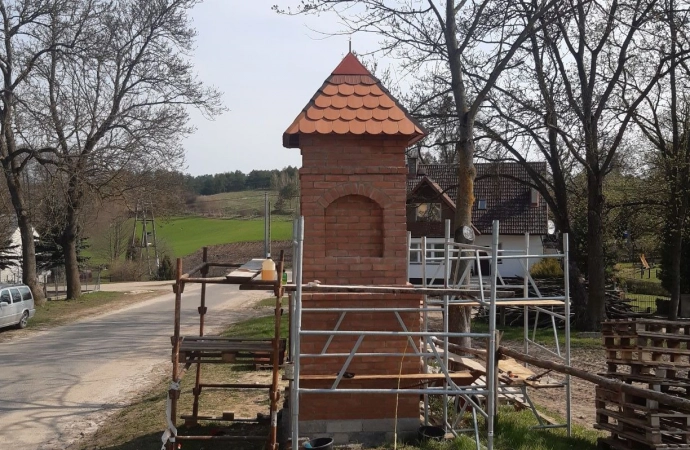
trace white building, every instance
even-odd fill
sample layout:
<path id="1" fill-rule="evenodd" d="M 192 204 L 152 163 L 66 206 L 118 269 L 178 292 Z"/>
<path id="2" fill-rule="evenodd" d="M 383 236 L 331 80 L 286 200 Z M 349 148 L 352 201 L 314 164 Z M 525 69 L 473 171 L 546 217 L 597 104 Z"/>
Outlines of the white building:
<path id="1" fill-rule="evenodd" d="M 475 200 L 472 216 L 476 245 L 491 246 L 492 221 L 499 220 L 500 247 L 506 254 L 525 254 L 527 232 L 529 235 L 528 254 L 535 255 L 545 254 L 543 241 L 548 235 L 548 206 L 538 193 L 521 181 L 529 181 L 527 170 L 517 163 L 489 163 L 475 165 L 477 172 L 474 188 Z M 410 174 L 407 185 L 407 228 L 412 237 L 412 248 L 421 248 L 421 236 L 426 236 L 427 246 L 427 281 L 443 278 L 443 254 L 445 229 L 444 222 L 451 219 L 451 230 L 455 212 L 455 200 L 457 193 L 457 166 L 448 164 L 417 164 L 413 158 L 409 163 Z M 499 272 L 502 277 L 523 276 L 525 270 L 520 260 L 499 260 Z M 410 252 L 409 278 L 414 284 L 422 280 L 421 252 Z M 546 176 L 546 162 L 530 163 L 531 169 Z M 482 274 L 489 274 L 489 261 L 482 268 Z M 540 259 L 529 260 L 530 267 Z"/>
<path id="2" fill-rule="evenodd" d="M 17 258 L 17 262 L 16 265 L 0 270 L 0 283 L 21 283 L 22 279 L 21 257 L 22 251 L 21 233 L 19 227 L 13 224 L 10 236 L 10 245 L 11 249 L 4 253 L 4 255 Z M 34 238 L 38 238 L 39 234 L 34 230 Z"/>

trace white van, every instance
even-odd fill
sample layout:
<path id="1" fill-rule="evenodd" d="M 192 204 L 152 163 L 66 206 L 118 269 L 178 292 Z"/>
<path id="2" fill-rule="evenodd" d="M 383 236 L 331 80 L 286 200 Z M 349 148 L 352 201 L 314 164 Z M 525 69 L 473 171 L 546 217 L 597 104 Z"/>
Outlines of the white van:
<path id="1" fill-rule="evenodd" d="M 0 327 L 15 326 L 20 329 L 26 327 L 29 319 L 35 315 L 34 301 L 32 294 L 28 286 L 24 285 L 12 285 L 0 284 Z"/>

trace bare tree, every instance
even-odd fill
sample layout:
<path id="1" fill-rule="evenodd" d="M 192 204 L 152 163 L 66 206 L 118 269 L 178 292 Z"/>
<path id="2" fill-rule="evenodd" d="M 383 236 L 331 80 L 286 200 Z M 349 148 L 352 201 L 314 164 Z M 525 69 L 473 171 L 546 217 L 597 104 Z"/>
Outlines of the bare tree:
<path id="1" fill-rule="evenodd" d="M 2 23 L 0 30 L 0 73 L 2 77 L 2 91 L 0 95 L 0 160 L 21 235 L 22 247 L 22 281 L 28 285 L 39 302 L 43 298 L 42 291 L 38 286 L 32 220 L 23 179 L 24 171 L 32 160 L 55 149 L 36 147 L 22 135 L 21 112 L 25 105 L 25 89 L 28 81 L 32 79 L 39 64 L 56 51 L 74 48 L 82 38 L 82 25 L 91 14 L 91 1 L 63 0 L 17 0 L 13 1 L 0 1 L 0 19 Z"/>
<path id="2" fill-rule="evenodd" d="M 690 18 L 690 11 L 686 2 L 673 0 L 659 2 L 663 12 L 663 22 L 668 28 L 668 57 L 671 61 L 669 76 L 661 80 L 656 84 L 636 111 L 633 117 L 640 130 L 656 151 L 648 161 L 663 177 L 661 184 L 664 188 L 662 215 L 665 219 L 663 280 L 671 294 L 671 304 L 669 314 L 671 320 L 677 320 L 681 295 L 681 263 L 685 240 L 683 236 L 687 221 L 690 203 L 690 99 L 688 91 L 690 84 L 690 69 L 687 64 L 685 55 L 690 47 L 685 26 Z M 624 73 L 627 89 L 633 97 L 643 91 L 646 86 L 641 84 L 636 70 L 630 70 Z M 626 101 L 626 107 L 631 103 Z"/>
<path id="3" fill-rule="evenodd" d="M 345 33 L 362 32 L 375 33 L 383 37 L 381 52 L 398 59 L 401 70 L 409 74 L 417 74 L 423 79 L 428 103 L 445 97 L 452 112 L 455 155 L 458 165 L 458 182 L 454 237 L 456 242 L 468 242 L 463 233 L 464 227 L 471 227 L 471 214 L 474 201 L 473 186 L 476 173 L 473 163 L 475 151 L 474 135 L 475 121 L 488 96 L 505 70 L 515 63 L 513 59 L 516 53 L 529 38 L 535 27 L 556 2 L 549 0 L 537 0 L 530 2 L 517 2 L 506 0 L 448 0 L 444 3 L 433 0 L 416 3 L 403 1 L 367 0 L 358 2 L 338 0 L 306 0 L 296 13 L 319 13 L 327 11 L 335 13 L 346 26 Z M 455 331 L 470 331 L 470 308 L 452 308 L 450 315 L 451 328 Z M 460 339 L 461 345 L 470 346 L 470 339 Z M 454 272 L 461 274 L 465 271 L 461 269 Z"/>
<path id="4" fill-rule="evenodd" d="M 84 31 L 89 37 L 88 43 L 73 52 L 53 52 L 38 64 L 32 86 L 31 118 L 33 135 L 44 137 L 43 145 L 57 149 L 44 163 L 62 189 L 55 192 L 64 197 L 65 219 L 60 239 L 65 255 L 67 298 L 77 298 L 80 292 L 76 245 L 79 234 L 80 217 L 84 210 L 86 194 L 93 193 L 102 198 L 119 195 L 122 190 L 137 187 L 128 182 L 147 180 L 146 174 L 152 175 L 180 167 L 185 157 L 180 140 L 194 130 L 188 125 L 187 107 L 195 107 L 210 118 L 222 111 L 219 92 L 205 86 L 197 79 L 191 61 L 195 32 L 190 26 L 188 13 L 199 0 L 124 0 L 115 3 L 103 2 L 96 6 L 96 19 L 85 24 Z"/>
<path id="5" fill-rule="evenodd" d="M 564 87 L 563 103 L 575 114 L 577 126 L 570 129 L 556 128 L 563 142 L 583 167 L 587 178 L 587 263 L 589 287 L 586 324 L 587 329 L 598 329 L 605 317 L 605 296 L 604 231 L 605 198 L 603 194 L 604 179 L 615 164 L 617 152 L 625 143 L 627 130 L 636 109 L 660 79 L 666 75 L 672 65 L 670 57 L 662 44 L 665 38 L 664 28 L 659 26 L 659 2 L 655 0 L 636 0 L 628 2 L 594 0 L 587 2 L 571 1 L 564 4 L 554 23 L 542 27 L 545 47 L 556 66 Z M 625 75 L 634 69 L 640 90 L 633 92 L 626 88 Z"/>
<path id="6" fill-rule="evenodd" d="M 520 164 L 529 176 L 529 180 L 515 179 L 538 191 L 547 204 L 561 238 L 566 232 L 569 237 L 570 250 L 569 269 L 571 291 L 576 326 L 583 327 L 586 321 L 587 295 L 577 262 L 579 260 L 576 231 L 571 224 L 571 212 L 569 204 L 569 187 L 571 174 L 576 170 L 577 162 L 571 155 L 558 132 L 574 122 L 571 113 L 559 101 L 564 91 L 563 83 L 558 74 L 558 69 L 543 44 L 542 29 L 532 33 L 519 54 L 522 64 L 509 70 L 487 98 L 488 109 L 477 119 L 477 127 L 481 133 L 477 136 L 478 140 L 489 140 L 494 145 L 485 145 L 479 157 L 491 161 L 507 161 Z M 543 174 L 537 171 L 531 163 L 534 159 L 546 161 L 548 165 L 548 173 Z"/>

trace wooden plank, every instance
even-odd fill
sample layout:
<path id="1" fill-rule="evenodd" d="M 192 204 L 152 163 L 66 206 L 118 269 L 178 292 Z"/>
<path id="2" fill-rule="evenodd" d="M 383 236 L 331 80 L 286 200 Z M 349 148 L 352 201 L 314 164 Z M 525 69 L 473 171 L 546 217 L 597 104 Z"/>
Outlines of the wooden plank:
<path id="1" fill-rule="evenodd" d="M 615 365 L 634 366 L 641 365 L 647 367 L 653 367 L 672 368 L 677 369 L 690 368 L 690 362 L 679 362 L 663 361 L 659 360 L 655 361 L 651 360 L 613 359 L 607 359 L 606 364 L 610 366 Z"/>
<path id="2" fill-rule="evenodd" d="M 238 268 L 231 271 L 226 275 L 226 279 L 231 282 L 244 283 L 250 281 L 260 274 L 262 266 L 264 259 L 256 259 L 256 258 L 249 261 Z"/>
<path id="3" fill-rule="evenodd" d="M 514 358 L 544 369 L 550 369 L 557 372 L 567 374 L 619 392 L 626 392 L 647 399 L 656 401 L 683 412 L 690 412 L 690 400 L 665 394 L 660 392 L 640 388 L 629 385 L 616 380 L 608 379 L 589 372 L 542 359 L 529 355 L 501 346 L 498 350 L 498 353 Z"/>
<path id="4" fill-rule="evenodd" d="M 428 381 L 445 380 L 445 375 L 440 373 L 436 373 L 434 374 L 382 374 L 356 375 L 351 378 L 342 378 L 342 381 L 382 380 L 388 380 L 421 381 L 430 380 Z M 332 381 L 336 379 L 338 375 L 300 375 L 300 380 L 313 381 Z M 455 372 L 450 374 L 450 378 L 454 381 L 460 380 L 467 381 L 473 381 L 477 377 L 468 371 L 464 371 L 462 372 Z"/>
<path id="5" fill-rule="evenodd" d="M 536 388 L 551 388 L 562 387 L 562 384 L 544 384 L 537 381 L 531 381 L 530 378 L 536 375 L 535 372 L 511 358 L 499 359 L 498 364 L 499 374 L 504 374 L 505 381 L 510 380 L 509 384 L 515 386 L 523 384 Z M 448 351 L 448 360 L 460 364 L 465 368 L 481 375 L 486 375 L 486 363 L 483 359 L 477 358 L 464 357 Z M 440 356 L 443 356 L 444 352 L 442 348 L 435 347 Z M 510 377 L 507 376 L 510 371 Z"/>
<path id="6" fill-rule="evenodd" d="M 651 385 L 681 387 L 681 388 L 690 387 L 690 379 L 669 378 L 668 376 L 662 377 L 657 377 L 652 375 L 636 374 L 620 373 L 607 372 L 598 374 L 602 376 L 612 378 L 617 378 L 627 382 L 636 382 L 645 383 Z"/>

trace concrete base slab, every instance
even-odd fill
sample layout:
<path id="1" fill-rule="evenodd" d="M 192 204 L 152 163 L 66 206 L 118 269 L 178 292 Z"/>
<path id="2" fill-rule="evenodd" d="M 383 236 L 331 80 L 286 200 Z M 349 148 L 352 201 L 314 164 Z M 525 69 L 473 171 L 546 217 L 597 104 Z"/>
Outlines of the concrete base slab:
<path id="1" fill-rule="evenodd" d="M 334 438 L 334 445 L 360 444 L 364 447 L 370 447 L 393 442 L 396 430 L 396 419 L 370 419 L 368 420 L 352 420 L 304 421 L 300 422 L 300 435 L 312 438 L 327 437 Z M 403 418 L 397 420 L 397 434 L 398 440 L 409 440 L 415 438 L 420 424 L 420 419 Z"/>

